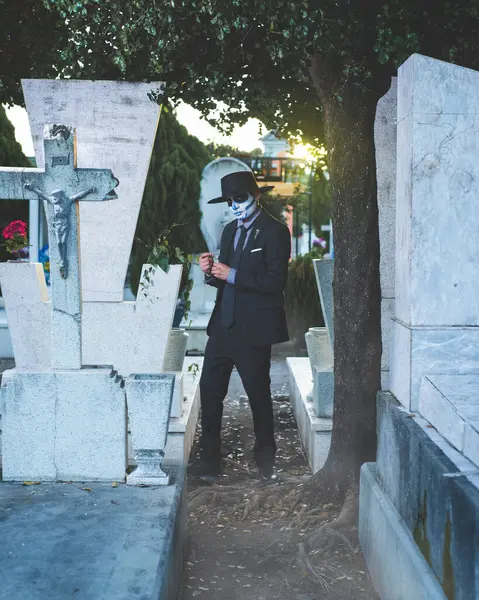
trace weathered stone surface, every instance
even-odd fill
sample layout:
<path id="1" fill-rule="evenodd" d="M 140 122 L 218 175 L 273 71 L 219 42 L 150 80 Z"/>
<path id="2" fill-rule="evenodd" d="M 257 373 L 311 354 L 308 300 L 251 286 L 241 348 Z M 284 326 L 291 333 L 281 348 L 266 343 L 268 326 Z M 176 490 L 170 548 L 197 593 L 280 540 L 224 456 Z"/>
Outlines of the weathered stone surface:
<path id="1" fill-rule="evenodd" d="M 331 346 L 334 354 L 334 308 L 333 289 L 334 263 L 333 259 L 321 259 L 313 261 L 323 315 L 330 339 Z"/>
<path id="2" fill-rule="evenodd" d="M 311 470 L 315 472 L 322 468 L 328 456 L 331 442 L 332 418 L 319 418 L 315 412 L 314 404 L 307 399 L 312 377 L 309 358 L 287 358 L 287 364 L 290 374 L 290 395 L 293 412 L 297 423 L 300 436 Z"/>
<path id="3" fill-rule="evenodd" d="M 321 370 L 330 369 L 333 365 L 333 355 L 328 333 L 326 327 L 311 327 L 305 335 L 306 344 L 310 361 L 311 369 L 315 367 Z"/>
<path id="4" fill-rule="evenodd" d="M 414 326 L 467 326 L 479 324 L 479 296 L 476 285 L 477 253 L 476 235 L 479 224 L 479 203 L 477 147 L 479 135 L 479 122 L 477 118 L 477 106 L 479 102 L 479 72 L 419 55 L 413 55 L 399 68 L 398 139 L 398 232 L 396 286 L 397 304 L 396 317 L 406 324 Z"/>
<path id="5" fill-rule="evenodd" d="M 39 368 L 48 368 L 51 364 L 51 309 L 42 265 L 38 263 L 10 263 L 0 263 L 0 283 L 5 304 L 9 330 L 10 330 L 16 365 L 18 369 Z"/>
<path id="6" fill-rule="evenodd" d="M 432 600 L 446 600 L 444 593 L 425 559 L 419 550 L 413 538 L 385 493 L 377 477 L 375 463 L 365 463 L 361 469 L 359 535 L 364 556 L 375 588 L 381 598 L 389 600 L 423 599 Z"/>
<path id="7" fill-rule="evenodd" d="M 479 328 L 472 327 L 424 328 L 409 327 L 397 321 L 393 321 L 392 327 L 391 363 L 395 368 L 391 368 L 390 389 L 398 400 L 408 409 L 417 410 L 419 402 L 419 393 L 421 380 L 424 375 L 446 375 L 479 373 Z"/>
<path id="8" fill-rule="evenodd" d="M 82 352 L 84 364 L 112 364 L 124 377 L 134 373 L 160 373 L 163 369 L 163 360 L 173 317 L 173 309 L 176 299 L 174 289 L 178 290 L 181 278 L 181 267 L 173 266 L 166 277 L 161 269 L 156 271 L 154 277 L 155 293 L 149 297 L 151 314 L 136 310 L 136 302 L 91 302 L 83 304 L 82 325 Z M 51 307 L 45 286 L 42 266 L 38 263 L 34 268 L 33 263 L 1 263 L 0 268 L 0 282 L 10 280 L 15 285 L 9 288 L 8 296 L 4 285 L 4 296 L 8 305 L 9 325 L 15 345 L 16 364 L 20 368 L 47 368 L 51 363 L 50 351 Z M 18 269 L 22 272 L 21 278 L 17 279 Z M 166 314 L 171 314 L 169 326 Z M 144 299 L 139 298 L 137 302 L 143 303 Z M 42 284 L 45 290 L 41 295 Z"/>
<path id="9" fill-rule="evenodd" d="M 42 137 L 44 123 L 61 123 L 76 127 L 78 139 L 77 155 L 79 167 L 110 168 L 121 183 L 117 189 L 118 198 L 115 202 L 81 207 L 80 229 L 82 268 L 83 301 L 122 301 L 125 278 L 161 107 L 148 99 L 148 93 L 164 85 L 160 83 L 139 83 L 104 81 L 40 80 L 21 80 L 34 143 L 37 166 L 43 167 Z"/>
<path id="10" fill-rule="evenodd" d="M 161 466 L 164 458 L 170 413 L 174 387 L 174 375 L 164 375 L 133 375 L 127 378 L 126 387 L 129 421 L 135 462 L 137 467 L 127 478 L 127 483 L 131 485 L 168 485 L 168 476 Z"/>
<path id="11" fill-rule="evenodd" d="M 396 194 L 397 116 L 397 77 L 392 77 L 390 90 L 378 102 L 374 130 L 376 162 L 378 208 L 379 212 L 380 256 L 380 274 L 382 298 L 394 298 L 395 278 L 395 254 Z"/>
<path id="12" fill-rule="evenodd" d="M 383 348 L 381 365 L 382 389 L 389 389 L 389 356 L 391 320 L 394 315 L 396 244 L 395 246 L 396 226 L 396 165 L 397 123 L 397 78 L 393 77 L 389 91 L 378 101 L 374 131 L 376 156 L 377 190 L 379 218 L 380 256 L 381 309 L 382 348 Z"/>
<path id="13" fill-rule="evenodd" d="M 424 419 L 412 415 L 397 403 L 389 393 L 379 393 L 378 398 L 378 433 L 377 478 L 405 526 L 429 564 L 437 580 L 452 597 L 462 600 L 478 597 L 479 589 L 479 576 L 477 569 L 479 550 L 476 533 L 479 529 L 479 480 L 475 483 L 465 475 L 477 472 L 477 467 L 449 445 Z M 382 545 L 376 546 L 377 556 L 388 557 L 380 561 L 385 565 L 390 562 L 391 557 L 385 554 Z"/>
<path id="14" fill-rule="evenodd" d="M 47 371 L 41 372 L 15 371 L 8 377 L 7 384 L 2 390 L 2 457 L 4 481 L 99 481 L 124 480 L 126 469 L 126 410 L 125 393 L 109 368 L 72 371 Z"/>
<path id="15" fill-rule="evenodd" d="M 182 270 L 181 265 L 172 265 L 167 274 L 161 268 L 155 268 L 150 275 L 151 283 L 147 284 L 144 274 L 136 302 L 88 302 L 83 304 L 83 351 L 84 363 L 92 365 L 112 364 L 123 377 L 137 373 L 162 373 L 163 363 L 174 314 L 174 309 L 178 294 Z M 150 267 L 146 264 L 144 270 Z"/>
<path id="16" fill-rule="evenodd" d="M 170 413 L 170 418 L 181 418 L 183 410 L 184 398 L 185 398 L 184 389 L 184 376 L 183 372 L 180 371 L 176 372 L 168 373 L 174 376 L 174 383 L 173 396 Z"/>
<path id="17" fill-rule="evenodd" d="M 69 485 L 61 483 L 36 486 L 33 495 L 31 487 L 0 484 L 0 502 L 2 517 L 0 521 L 0 575 L 2 582 L 2 597 L 12 600 L 63 600 L 76 597 L 80 600 L 141 600 L 148 599 L 176 600 L 183 564 L 187 531 L 187 495 L 184 469 L 172 469 L 172 485 L 156 488 L 139 489 L 123 485 L 113 489 L 111 483 L 87 485 L 92 492 L 83 491 L 80 485 Z"/>
<path id="18" fill-rule="evenodd" d="M 43 132 L 43 151 L 46 169 L 0 169 L 0 197 L 7 199 L 32 199 L 44 202 L 49 232 L 50 260 L 52 279 L 52 342 L 50 350 L 52 367 L 60 369 L 79 369 L 81 365 L 81 301 L 78 229 L 78 200 L 101 201 L 116 197 L 113 190 L 118 183 L 109 169 L 76 169 L 76 142 L 74 129 L 61 124 L 45 126 Z M 33 290 L 34 295 L 42 295 L 44 282 L 36 280 L 41 289 Z"/>
<path id="19" fill-rule="evenodd" d="M 165 461 L 178 461 L 187 463 L 194 440 L 200 405 L 200 391 L 199 384 L 203 362 L 203 357 L 186 357 L 183 370 L 183 387 L 185 400 L 183 404 L 181 417 L 177 418 L 171 417 L 169 422 L 166 448 L 165 455 Z"/>
<path id="20" fill-rule="evenodd" d="M 326 370 L 320 370 L 315 367 L 313 369 L 314 394 L 315 414 L 320 418 L 332 418 L 334 405 L 334 374 L 332 369 Z"/>
<path id="21" fill-rule="evenodd" d="M 406 407 L 417 408 L 419 385 L 422 375 L 479 371 L 478 335 L 479 315 L 479 295 L 477 291 L 477 231 L 479 227 L 479 164 L 477 157 L 479 126 L 476 109 L 479 101 L 479 72 L 414 54 L 399 68 L 398 89 L 398 143 L 396 257 L 396 306 L 391 359 L 391 390 Z"/>
<path id="22" fill-rule="evenodd" d="M 475 375 L 431 375 L 422 379 L 420 392 L 419 407 L 421 415 L 430 422 L 445 439 L 479 467 L 479 374 Z"/>

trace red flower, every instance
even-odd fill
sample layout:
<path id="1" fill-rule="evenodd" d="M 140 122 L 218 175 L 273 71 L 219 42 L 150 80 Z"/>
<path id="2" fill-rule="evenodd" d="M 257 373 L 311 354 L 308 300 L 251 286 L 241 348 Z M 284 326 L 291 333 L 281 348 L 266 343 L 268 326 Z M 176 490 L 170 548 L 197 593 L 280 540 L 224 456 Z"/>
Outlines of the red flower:
<path id="1" fill-rule="evenodd" d="M 26 238 L 27 234 L 27 226 L 25 222 L 18 220 L 12 222 L 3 229 L 2 233 L 3 239 L 13 239 L 15 236 L 24 237 Z"/>

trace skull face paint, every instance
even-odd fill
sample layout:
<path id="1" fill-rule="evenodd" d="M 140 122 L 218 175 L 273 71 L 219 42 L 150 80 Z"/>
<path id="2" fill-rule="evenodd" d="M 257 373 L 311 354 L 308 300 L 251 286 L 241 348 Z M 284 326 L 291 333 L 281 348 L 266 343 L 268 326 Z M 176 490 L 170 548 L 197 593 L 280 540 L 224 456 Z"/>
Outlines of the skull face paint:
<path id="1" fill-rule="evenodd" d="M 238 197 L 230 199 L 229 204 L 230 209 L 236 219 L 241 220 L 246 220 L 253 215 L 256 211 L 258 206 L 257 202 L 255 198 L 252 194 L 245 194 L 244 199 L 242 197 Z"/>

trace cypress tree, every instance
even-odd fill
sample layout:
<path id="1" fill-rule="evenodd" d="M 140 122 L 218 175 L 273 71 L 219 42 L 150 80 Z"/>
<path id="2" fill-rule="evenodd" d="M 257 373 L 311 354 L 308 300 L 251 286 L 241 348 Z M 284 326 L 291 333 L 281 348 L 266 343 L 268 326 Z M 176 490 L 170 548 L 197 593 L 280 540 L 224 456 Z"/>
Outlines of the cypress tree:
<path id="1" fill-rule="evenodd" d="M 147 260 L 149 246 L 157 239 L 161 232 L 175 224 L 179 226 L 173 229 L 169 241 L 187 253 L 197 253 L 207 250 L 200 228 L 201 213 L 199 205 L 201 175 L 204 167 L 211 159 L 210 153 L 204 144 L 195 137 L 189 134 L 185 127 L 180 125 L 173 113 L 164 108 L 162 112 L 152 155 L 140 212 L 132 254 L 131 275 L 131 287 L 135 294 L 137 290 L 142 266 Z"/>

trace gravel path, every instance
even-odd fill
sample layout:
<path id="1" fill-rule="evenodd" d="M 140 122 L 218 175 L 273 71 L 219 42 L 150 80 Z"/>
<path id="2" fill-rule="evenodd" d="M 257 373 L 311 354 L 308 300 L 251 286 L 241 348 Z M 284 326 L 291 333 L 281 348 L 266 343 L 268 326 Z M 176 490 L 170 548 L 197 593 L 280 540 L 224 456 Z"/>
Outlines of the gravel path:
<path id="1" fill-rule="evenodd" d="M 225 473 L 219 485 L 212 488 L 198 485 L 198 480 L 189 480 L 190 515 L 189 520 L 190 548 L 178 600 L 300 600 L 330 600 L 341 598 L 352 600 L 371 600 L 375 598 L 357 540 L 357 531 L 349 532 L 345 544 L 335 544 L 329 552 L 315 551 L 309 555 L 312 570 L 306 569 L 298 554 L 298 542 L 312 530 L 292 528 L 291 523 L 297 513 L 290 514 L 274 505 L 260 507 L 244 517 L 245 498 L 249 499 L 249 509 L 258 493 L 273 492 L 289 481 L 304 478 L 311 473 L 302 449 L 288 397 L 288 375 L 285 360 L 280 351 L 273 361 L 271 372 L 278 448 L 277 458 L 278 482 L 268 486 L 261 485 L 257 478 L 252 454 L 253 434 L 251 414 L 239 376 L 234 371 L 225 405 L 223 432 L 223 450 Z M 321 524 L 333 519 L 338 513 L 338 507 L 328 506 L 316 507 Z M 198 499 L 205 496 L 209 504 L 197 506 Z"/>

